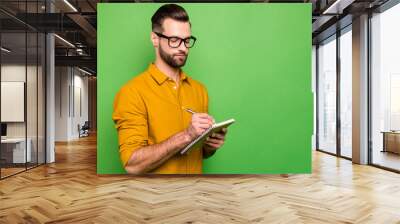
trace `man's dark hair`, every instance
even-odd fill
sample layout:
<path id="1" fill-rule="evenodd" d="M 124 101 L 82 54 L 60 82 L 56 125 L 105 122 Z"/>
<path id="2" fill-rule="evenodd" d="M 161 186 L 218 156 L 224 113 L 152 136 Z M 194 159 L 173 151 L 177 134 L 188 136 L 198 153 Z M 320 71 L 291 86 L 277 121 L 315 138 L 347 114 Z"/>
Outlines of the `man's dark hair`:
<path id="1" fill-rule="evenodd" d="M 165 19 L 170 18 L 178 21 L 185 22 L 189 22 L 189 17 L 187 13 L 184 8 L 176 4 L 166 4 L 162 6 L 154 13 L 154 14 L 151 19 L 152 23 L 152 30 L 155 31 L 160 32 L 164 31 L 162 25 Z"/>

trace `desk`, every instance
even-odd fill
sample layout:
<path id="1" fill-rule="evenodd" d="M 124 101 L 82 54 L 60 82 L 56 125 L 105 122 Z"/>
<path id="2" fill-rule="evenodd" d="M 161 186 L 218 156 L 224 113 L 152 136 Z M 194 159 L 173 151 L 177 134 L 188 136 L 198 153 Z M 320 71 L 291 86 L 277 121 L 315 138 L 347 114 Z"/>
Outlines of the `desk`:
<path id="1" fill-rule="evenodd" d="M 380 132 L 383 133 L 383 148 L 382 152 L 390 152 L 398 154 L 400 154 L 400 131 L 388 131 L 384 132 Z"/>
<path id="2" fill-rule="evenodd" d="M 26 153 L 25 155 L 25 138 L 7 138 L 5 139 L 1 139 L 2 151 L 1 153 L 2 159 L 5 159 L 6 163 L 22 163 L 31 162 L 31 148 L 32 142 L 30 138 L 27 138 L 27 142 Z M 26 160 L 27 157 L 27 162 Z"/>

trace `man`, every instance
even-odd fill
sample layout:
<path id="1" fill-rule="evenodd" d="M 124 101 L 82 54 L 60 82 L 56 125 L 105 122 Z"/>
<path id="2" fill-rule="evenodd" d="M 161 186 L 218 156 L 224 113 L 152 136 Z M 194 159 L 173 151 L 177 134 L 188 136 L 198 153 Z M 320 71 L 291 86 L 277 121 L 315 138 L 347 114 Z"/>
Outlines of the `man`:
<path id="1" fill-rule="evenodd" d="M 202 148 L 192 150 L 188 153 L 183 155 L 179 153 L 183 148 L 200 135 L 212 125 L 215 120 L 208 114 L 208 97 L 206 89 L 200 82 L 194 80 L 184 73 L 181 69 L 185 64 L 190 49 L 197 39 L 191 35 L 191 25 L 186 11 L 181 7 L 175 4 L 166 4 L 159 8 L 151 18 L 152 24 L 151 40 L 155 50 L 155 61 L 149 65 L 148 69 L 124 85 L 118 93 L 115 99 L 113 117 L 118 133 L 120 157 L 126 171 L 131 174 L 155 173 L 162 174 L 198 174 L 202 172 L 202 159 L 211 156 L 223 145 L 226 133 L 226 129 L 209 137 Z M 185 109 L 194 110 L 194 114 L 189 113 Z"/>

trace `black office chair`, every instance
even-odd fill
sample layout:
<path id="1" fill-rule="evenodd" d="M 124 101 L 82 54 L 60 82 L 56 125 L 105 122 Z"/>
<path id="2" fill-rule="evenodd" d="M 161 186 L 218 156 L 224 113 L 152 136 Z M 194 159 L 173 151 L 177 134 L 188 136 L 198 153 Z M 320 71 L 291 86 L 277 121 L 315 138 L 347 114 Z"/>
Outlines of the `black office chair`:
<path id="1" fill-rule="evenodd" d="M 79 138 L 84 137 L 90 136 L 89 135 L 89 130 L 90 128 L 89 121 L 85 121 L 84 125 L 80 127 L 80 125 L 78 124 Z"/>

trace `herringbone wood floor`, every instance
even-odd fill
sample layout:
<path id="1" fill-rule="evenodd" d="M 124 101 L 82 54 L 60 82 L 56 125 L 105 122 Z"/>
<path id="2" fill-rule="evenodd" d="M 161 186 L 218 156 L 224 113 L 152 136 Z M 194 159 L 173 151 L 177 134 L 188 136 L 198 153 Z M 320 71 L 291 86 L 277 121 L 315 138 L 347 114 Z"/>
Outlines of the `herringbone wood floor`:
<path id="1" fill-rule="evenodd" d="M 96 141 L 95 137 L 91 137 L 66 144 L 56 144 L 56 163 L 40 167 L 4 180 L 0 181 L 0 223 L 173 223 L 374 223 L 400 223 L 400 175 L 368 166 L 351 165 L 351 162 L 318 152 L 313 153 L 313 173 L 309 175 L 292 175 L 286 176 L 270 175 L 210 176 L 168 177 L 96 176 Z"/>

